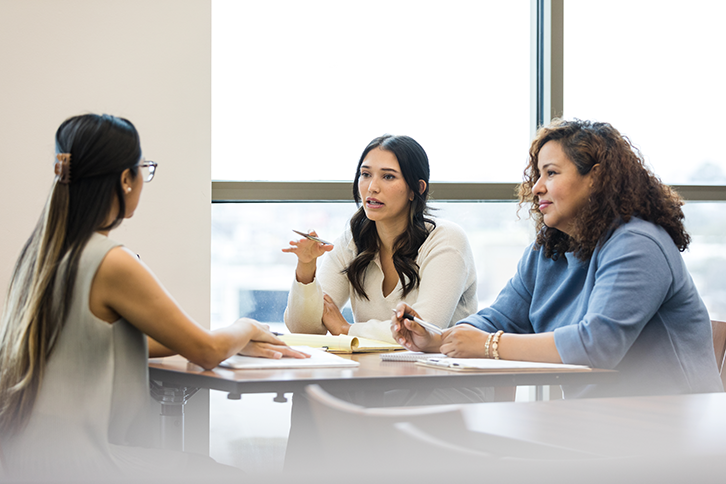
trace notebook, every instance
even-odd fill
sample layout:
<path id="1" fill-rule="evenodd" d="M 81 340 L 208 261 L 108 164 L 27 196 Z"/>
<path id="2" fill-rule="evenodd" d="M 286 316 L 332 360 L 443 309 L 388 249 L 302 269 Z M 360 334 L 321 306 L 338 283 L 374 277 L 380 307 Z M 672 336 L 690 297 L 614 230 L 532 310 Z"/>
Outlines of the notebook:
<path id="1" fill-rule="evenodd" d="M 500 371 L 504 372 L 513 371 L 586 371 L 592 370 L 587 366 L 566 364 L 544 363 L 523 361 L 467 358 L 430 358 L 425 360 L 420 360 L 416 362 L 417 365 L 456 371 Z"/>
<path id="2" fill-rule="evenodd" d="M 392 361 L 413 362 L 430 358 L 446 358 L 446 355 L 439 353 L 430 353 L 407 351 L 409 350 L 397 352 L 380 354 L 381 361 Z"/>
<path id="3" fill-rule="evenodd" d="M 321 349 L 302 346 L 295 346 L 294 349 L 311 355 L 311 357 L 306 359 L 300 359 L 288 357 L 284 357 L 280 359 L 275 359 L 235 355 L 223 361 L 219 366 L 235 369 L 284 369 L 307 368 L 354 368 L 359 366 L 358 362 L 342 358 L 334 354 L 329 353 Z"/>
<path id="4" fill-rule="evenodd" d="M 403 349 L 401 345 L 393 343 L 346 335 L 319 335 L 311 334 L 289 333 L 277 337 L 292 347 L 298 345 L 320 348 L 327 348 L 327 351 L 333 353 L 353 353 L 376 352 L 388 352 Z"/>

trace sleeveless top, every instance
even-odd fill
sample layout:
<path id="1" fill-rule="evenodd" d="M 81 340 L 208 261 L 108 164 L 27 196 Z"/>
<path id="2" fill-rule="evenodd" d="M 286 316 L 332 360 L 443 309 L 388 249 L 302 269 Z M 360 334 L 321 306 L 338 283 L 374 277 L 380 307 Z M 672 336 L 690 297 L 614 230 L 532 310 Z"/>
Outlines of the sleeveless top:
<path id="1" fill-rule="evenodd" d="M 94 276 L 107 253 L 119 244 L 102 235 L 94 233 L 81 255 L 70 311 L 47 363 L 44 377 L 27 426 L 19 433 L 2 443 L 10 477 L 66 479 L 105 477 L 149 477 L 158 474 L 168 477 L 186 468 L 188 453 L 138 447 L 150 443 L 148 432 L 156 427 L 152 425 L 148 373 L 148 353 L 146 336 L 122 318 L 111 324 L 93 316 L 89 306 L 89 296 Z"/>

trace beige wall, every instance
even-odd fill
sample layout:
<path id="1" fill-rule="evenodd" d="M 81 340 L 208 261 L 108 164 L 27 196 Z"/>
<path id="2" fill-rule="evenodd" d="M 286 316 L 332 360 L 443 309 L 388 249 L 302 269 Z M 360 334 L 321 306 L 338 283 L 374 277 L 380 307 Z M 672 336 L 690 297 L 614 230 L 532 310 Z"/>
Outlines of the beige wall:
<path id="1" fill-rule="evenodd" d="M 190 315 L 204 326 L 209 326 L 209 294 L 211 163 L 211 0 L 0 0 L 0 136 L 2 148 L 0 156 L 0 298 L 4 298 L 13 263 L 38 217 L 53 178 L 54 134 L 57 127 L 68 116 L 87 112 L 108 113 L 129 118 L 139 129 L 144 156 L 159 163 L 157 177 L 144 187 L 141 203 L 134 217 L 110 235 L 138 253 Z"/>

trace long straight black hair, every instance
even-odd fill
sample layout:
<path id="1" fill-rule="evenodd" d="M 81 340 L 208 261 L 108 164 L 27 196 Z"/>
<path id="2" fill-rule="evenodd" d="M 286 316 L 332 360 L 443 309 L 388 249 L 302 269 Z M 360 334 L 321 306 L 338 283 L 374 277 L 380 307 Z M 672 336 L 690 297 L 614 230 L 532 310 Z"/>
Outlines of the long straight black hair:
<path id="1" fill-rule="evenodd" d="M 70 155 L 70 183 L 62 183 L 58 175 L 54 181 L 48 200 L 36 226 L 23 248 L 14 269 L 0 323 L 0 435 L 17 432 L 27 423 L 40 387 L 46 362 L 68 315 L 81 254 L 94 231 L 114 229 L 124 219 L 126 207 L 120 175 L 128 168 L 136 178 L 141 155 L 139 136 L 134 126 L 127 120 L 108 115 L 87 114 L 70 118 L 62 123 L 56 133 L 56 153 Z M 106 223 L 115 199 L 119 209 L 110 225 Z"/>
<path id="2" fill-rule="evenodd" d="M 359 208 L 350 221 L 351 230 L 357 250 L 357 255 L 345 270 L 348 278 L 356 293 L 363 298 L 368 299 L 364 286 L 365 270 L 374 258 L 379 249 L 379 240 L 375 223 L 368 218 L 361 204 L 361 197 L 358 187 L 361 165 L 370 151 L 377 148 L 388 151 L 396 156 L 402 175 L 408 186 L 413 192 L 414 198 L 409 207 L 409 222 L 405 231 L 395 240 L 393 248 L 393 262 L 403 287 L 403 297 L 420 285 L 419 268 L 415 261 L 421 246 L 435 225 L 434 221 L 427 217 L 429 210 L 427 203 L 429 192 L 429 180 L 430 172 L 428 156 L 421 145 L 408 136 L 397 136 L 386 134 L 371 141 L 362 153 L 357 167 L 353 185 L 353 193 L 355 201 Z M 426 183 L 424 191 L 420 192 L 420 179 Z M 427 228 L 426 223 L 430 224 L 432 228 Z"/>

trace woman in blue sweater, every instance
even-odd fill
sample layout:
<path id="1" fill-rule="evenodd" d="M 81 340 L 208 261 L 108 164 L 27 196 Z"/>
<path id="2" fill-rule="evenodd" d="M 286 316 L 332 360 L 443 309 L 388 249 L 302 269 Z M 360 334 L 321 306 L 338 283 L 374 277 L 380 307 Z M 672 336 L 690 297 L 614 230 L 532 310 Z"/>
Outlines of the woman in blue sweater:
<path id="1" fill-rule="evenodd" d="M 541 127 L 531 145 L 529 162 L 519 189 L 520 205 L 527 205 L 536 223 L 537 239 L 526 251 L 515 274 L 490 307 L 468 317 L 439 336 L 431 334 L 415 322 L 403 318 L 403 312 L 416 313 L 401 303 L 391 323 L 394 338 L 409 349 L 442 352 L 453 357 L 495 358 L 588 365 L 597 368 L 617 369 L 620 373 L 616 385 L 564 388 L 566 396 L 691 393 L 723 390 L 714 357 L 710 318 L 680 254 L 691 242 L 684 227 L 681 197 L 661 182 L 645 167 L 642 157 L 626 138 L 607 123 L 555 120 L 550 126 Z"/>

